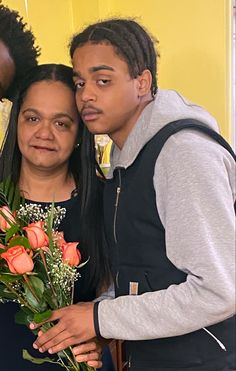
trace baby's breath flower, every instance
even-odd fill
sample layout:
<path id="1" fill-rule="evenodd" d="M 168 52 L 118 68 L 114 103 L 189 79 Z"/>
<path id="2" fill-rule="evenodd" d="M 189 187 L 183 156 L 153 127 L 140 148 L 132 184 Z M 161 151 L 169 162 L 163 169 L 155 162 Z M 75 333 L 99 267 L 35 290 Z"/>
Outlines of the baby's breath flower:
<path id="1" fill-rule="evenodd" d="M 20 205 L 20 207 L 18 211 L 17 212 L 17 217 L 21 220 L 23 220 L 26 224 L 31 223 L 39 221 L 42 221 L 47 222 L 49 219 L 52 214 L 53 216 L 53 223 L 52 227 L 56 230 L 65 216 L 66 214 L 66 209 L 59 206 L 55 206 L 51 205 L 44 208 L 43 208 L 41 204 L 37 204 L 31 203 L 30 204 Z"/>
<path id="2" fill-rule="evenodd" d="M 74 286 L 74 282 L 78 279 L 80 275 L 76 268 L 72 267 L 62 261 L 62 252 L 60 248 L 59 249 L 55 243 L 54 245 L 55 249 L 53 251 L 51 255 L 47 255 L 46 258 L 50 276 L 52 280 L 54 287 L 58 287 L 59 291 L 59 295 L 60 295 L 66 299 L 68 305 L 69 303 L 70 305 L 71 295 Z"/>

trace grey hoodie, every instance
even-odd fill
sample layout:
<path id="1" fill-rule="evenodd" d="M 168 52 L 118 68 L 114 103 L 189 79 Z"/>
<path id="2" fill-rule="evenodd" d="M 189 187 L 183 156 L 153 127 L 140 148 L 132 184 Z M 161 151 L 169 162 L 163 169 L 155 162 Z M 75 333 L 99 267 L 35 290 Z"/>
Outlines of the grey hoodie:
<path id="1" fill-rule="evenodd" d="M 222 147 L 204 134 L 193 130 L 183 130 L 169 138 L 156 161 L 153 183 L 155 188 L 157 208 L 166 233 L 166 254 L 170 261 L 179 269 L 187 273 L 187 281 L 177 285 L 171 285 L 167 289 L 135 296 L 124 296 L 111 300 L 107 299 L 100 301 L 98 309 L 98 318 L 101 335 L 105 338 L 132 340 L 154 339 L 182 335 L 222 321 L 235 313 L 235 217 L 233 205 L 235 198 L 235 164 L 231 155 Z M 184 118 L 193 118 L 203 122 L 218 132 L 217 124 L 214 118 L 202 108 L 186 100 L 174 90 L 159 90 L 156 99 L 147 106 L 143 111 L 121 150 L 114 145 L 111 154 L 111 169 L 108 177 L 112 178 L 115 167 L 127 167 L 131 165 L 144 145 L 167 123 Z"/>

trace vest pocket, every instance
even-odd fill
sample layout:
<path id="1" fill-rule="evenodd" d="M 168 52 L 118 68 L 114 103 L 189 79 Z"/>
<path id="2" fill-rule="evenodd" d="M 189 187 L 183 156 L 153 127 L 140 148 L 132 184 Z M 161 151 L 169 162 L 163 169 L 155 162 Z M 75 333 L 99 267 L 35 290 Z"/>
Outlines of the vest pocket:
<path id="1" fill-rule="evenodd" d="M 149 273 L 145 271 L 140 267 L 122 266 L 121 266 L 115 277 L 116 277 L 115 283 L 116 287 L 116 296 L 124 295 L 128 295 L 131 294 L 130 288 L 134 286 L 134 284 L 138 288 L 133 294 L 139 295 L 148 292 L 155 291 L 149 276 Z"/>
<path id="2" fill-rule="evenodd" d="M 149 289 L 149 291 L 155 291 L 155 290 L 151 283 L 148 272 L 144 272 L 144 276 L 146 281 L 146 283 Z"/>

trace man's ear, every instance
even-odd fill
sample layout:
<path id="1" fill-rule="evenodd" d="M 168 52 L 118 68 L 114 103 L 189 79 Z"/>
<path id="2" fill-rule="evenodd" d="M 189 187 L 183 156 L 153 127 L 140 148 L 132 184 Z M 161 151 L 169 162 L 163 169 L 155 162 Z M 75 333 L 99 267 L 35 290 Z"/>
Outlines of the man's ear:
<path id="1" fill-rule="evenodd" d="M 141 97 L 149 93 L 150 93 L 151 86 L 152 82 L 152 76 L 150 70 L 146 69 L 142 72 L 142 74 L 137 77 L 138 85 L 138 93 L 139 97 Z"/>

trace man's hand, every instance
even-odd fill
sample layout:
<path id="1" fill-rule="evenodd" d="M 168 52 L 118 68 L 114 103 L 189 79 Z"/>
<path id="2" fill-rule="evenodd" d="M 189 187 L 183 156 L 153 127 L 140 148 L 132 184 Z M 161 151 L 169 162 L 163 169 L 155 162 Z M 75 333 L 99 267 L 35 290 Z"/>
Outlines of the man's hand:
<path id="1" fill-rule="evenodd" d="M 72 350 L 74 354 L 77 361 L 78 362 L 85 362 L 91 367 L 97 368 L 101 368 L 102 366 L 101 356 L 102 348 L 101 344 L 94 339 L 94 341 L 93 341 L 75 346 Z"/>
<path id="2" fill-rule="evenodd" d="M 51 354 L 56 353 L 65 349 L 70 346 L 76 345 L 82 343 L 95 337 L 95 333 L 93 317 L 93 311 L 94 303 L 80 303 L 53 311 L 52 316 L 46 321 L 43 323 L 57 321 L 57 324 L 44 333 L 40 332 L 36 340 L 32 346 L 42 352 L 48 351 Z M 30 329 L 35 329 L 42 326 L 42 322 L 41 324 L 30 323 Z"/>

